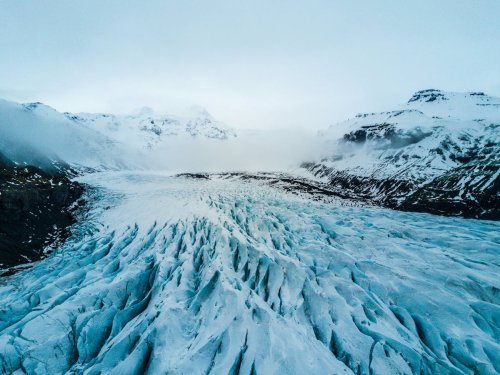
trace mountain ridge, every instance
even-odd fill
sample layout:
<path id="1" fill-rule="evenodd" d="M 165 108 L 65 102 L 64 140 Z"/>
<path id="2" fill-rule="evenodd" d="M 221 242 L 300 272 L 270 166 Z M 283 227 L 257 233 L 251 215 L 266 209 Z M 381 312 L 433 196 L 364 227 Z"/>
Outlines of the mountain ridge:
<path id="1" fill-rule="evenodd" d="M 360 114 L 333 127 L 322 133 L 332 151 L 329 156 L 318 162 L 309 162 L 302 164 L 314 177 L 324 179 L 333 187 L 349 191 L 351 195 L 363 198 L 391 208 L 429 212 L 439 214 L 494 219 L 500 219 L 499 177 L 500 161 L 500 99 L 489 96 L 481 92 L 459 93 L 431 89 L 418 91 L 404 104 L 386 112 Z"/>
<path id="2" fill-rule="evenodd" d="M 161 115 L 147 108 L 130 115 L 118 115 L 102 113 L 79 113 L 61 112 L 41 102 L 25 103 L 21 104 L 0 99 L 0 148 L 10 159 L 21 164 L 35 166 L 46 170 L 54 169 L 54 165 L 67 164 L 80 169 L 90 168 L 95 170 L 118 169 L 144 169 L 152 161 L 148 154 L 149 150 L 155 149 L 174 137 L 181 139 L 197 139 L 224 140 L 236 137 L 236 133 L 230 127 L 215 119 L 204 109 L 198 109 L 183 115 Z"/>

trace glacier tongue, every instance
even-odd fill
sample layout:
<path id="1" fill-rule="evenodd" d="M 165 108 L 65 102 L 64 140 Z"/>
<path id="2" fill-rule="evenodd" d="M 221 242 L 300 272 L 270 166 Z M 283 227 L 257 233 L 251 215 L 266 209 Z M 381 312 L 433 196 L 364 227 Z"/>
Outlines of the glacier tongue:
<path id="1" fill-rule="evenodd" d="M 179 374 L 369 374 L 417 373 L 492 374 L 500 372 L 499 273 L 500 223 L 440 217 L 381 209 L 337 206 L 311 201 L 253 182 L 177 178 L 159 174 L 113 173 L 91 174 L 80 179 L 96 187 L 87 194 L 98 196 L 76 234 L 50 257 L 17 274 L 1 280 L 0 290 L 0 367 L 2 373 Z"/>

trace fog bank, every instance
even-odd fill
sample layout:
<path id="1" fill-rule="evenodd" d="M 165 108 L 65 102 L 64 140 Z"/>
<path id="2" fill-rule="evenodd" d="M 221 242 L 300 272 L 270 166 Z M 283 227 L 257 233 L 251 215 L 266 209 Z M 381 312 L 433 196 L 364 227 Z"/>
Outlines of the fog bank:
<path id="1" fill-rule="evenodd" d="M 296 167 L 305 161 L 320 159 L 325 152 L 325 145 L 323 140 L 315 133 L 303 131 L 272 130 L 274 131 L 241 131 L 236 138 L 221 141 L 209 139 L 173 137 L 158 145 L 148 154 L 149 166 L 156 169 L 164 169 L 183 172 L 214 172 L 237 171 L 269 171 L 284 170 Z"/>

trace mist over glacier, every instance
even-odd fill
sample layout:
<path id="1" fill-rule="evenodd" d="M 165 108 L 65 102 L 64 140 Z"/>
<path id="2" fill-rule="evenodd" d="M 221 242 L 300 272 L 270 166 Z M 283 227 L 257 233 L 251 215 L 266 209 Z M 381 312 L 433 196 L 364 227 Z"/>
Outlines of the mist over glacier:
<path id="1" fill-rule="evenodd" d="M 305 160 L 316 161 L 331 152 L 331 148 L 317 132 L 297 129 L 278 128 L 271 130 L 233 130 L 226 125 L 218 122 L 204 109 L 196 108 L 190 111 L 179 111 L 180 115 L 155 113 L 152 109 L 146 108 L 123 115 L 81 113 L 81 114 L 62 113 L 42 103 L 19 104 L 2 100 L 0 104 L 0 128 L 2 151 L 17 162 L 40 165 L 46 167 L 52 162 L 63 162 L 78 166 L 91 168 L 118 169 L 168 170 L 172 172 L 272 171 L 295 169 Z"/>
<path id="2" fill-rule="evenodd" d="M 296 168 L 305 160 L 320 160 L 322 156 L 327 155 L 327 145 L 317 134 L 305 131 L 298 131 L 292 132 L 285 130 L 268 131 L 262 130 L 260 131 L 239 131 L 237 137 L 227 142 L 207 139 L 194 139 L 190 138 L 169 140 L 151 152 L 149 165 L 161 169 L 183 172 L 219 172 L 242 171 L 270 171 L 287 170 Z"/>

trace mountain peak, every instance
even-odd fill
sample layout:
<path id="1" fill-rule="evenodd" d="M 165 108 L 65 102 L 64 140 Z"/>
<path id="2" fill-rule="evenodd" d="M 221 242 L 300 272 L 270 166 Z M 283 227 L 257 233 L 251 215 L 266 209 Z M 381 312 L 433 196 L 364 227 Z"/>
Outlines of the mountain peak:
<path id="1" fill-rule="evenodd" d="M 460 92 L 449 92 L 437 89 L 428 89 L 415 92 L 412 97 L 408 100 L 407 104 L 414 103 L 412 102 L 421 103 L 438 102 L 452 100 L 454 101 L 463 99 L 472 100 L 470 103 L 475 103 L 493 100 L 497 99 L 486 95 L 483 91 Z"/>
<path id="2" fill-rule="evenodd" d="M 446 93 L 441 90 L 435 89 L 425 89 L 427 90 L 422 90 L 415 92 L 411 98 L 409 99 L 408 103 L 417 102 L 415 101 L 424 102 L 433 102 L 437 100 L 439 101 L 442 100 L 448 100 Z"/>
<path id="3" fill-rule="evenodd" d="M 27 111 L 33 111 L 51 113 L 57 112 L 57 110 L 52 107 L 41 102 L 33 102 L 29 103 L 24 103 L 20 105 Z"/>

